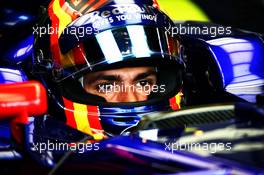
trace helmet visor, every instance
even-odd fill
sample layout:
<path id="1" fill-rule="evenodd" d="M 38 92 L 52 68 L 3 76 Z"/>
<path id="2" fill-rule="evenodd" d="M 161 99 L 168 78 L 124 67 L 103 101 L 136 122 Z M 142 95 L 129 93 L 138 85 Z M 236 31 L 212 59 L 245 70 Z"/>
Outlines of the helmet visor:
<path id="1" fill-rule="evenodd" d="M 60 67 L 64 71 L 58 79 L 60 81 L 69 77 L 79 77 L 85 73 L 83 72 L 88 72 L 121 67 L 126 67 L 130 65 L 136 66 L 140 65 L 159 64 L 165 63 L 166 64 L 173 64 L 182 65 L 179 56 L 179 52 L 180 48 L 178 39 L 171 36 L 169 32 L 165 32 L 165 29 L 150 26 L 134 25 L 130 25 L 125 27 L 111 29 L 97 34 L 93 37 L 91 37 L 79 44 L 73 49 L 69 50 L 69 45 L 65 42 L 60 42 L 60 48 L 63 55 L 63 59 L 61 62 Z"/>

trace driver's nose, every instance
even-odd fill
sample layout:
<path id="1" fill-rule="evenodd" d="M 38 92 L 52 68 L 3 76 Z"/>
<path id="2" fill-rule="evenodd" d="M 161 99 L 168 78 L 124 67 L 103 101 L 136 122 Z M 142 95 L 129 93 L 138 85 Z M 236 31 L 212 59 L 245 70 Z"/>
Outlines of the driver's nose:
<path id="1" fill-rule="evenodd" d="M 120 93 L 116 94 L 116 98 L 112 100 L 114 101 L 112 102 L 132 102 L 145 101 L 147 99 L 147 95 L 145 95 L 141 94 L 136 91 L 130 90 L 131 91 L 119 92 Z"/>
<path id="2" fill-rule="evenodd" d="M 132 92 L 133 91 L 129 92 L 119 92 L 117 95 L 116 102 L 136 102 L 140 100 L 137 94 L 135 93 L 137 92 Z"/>

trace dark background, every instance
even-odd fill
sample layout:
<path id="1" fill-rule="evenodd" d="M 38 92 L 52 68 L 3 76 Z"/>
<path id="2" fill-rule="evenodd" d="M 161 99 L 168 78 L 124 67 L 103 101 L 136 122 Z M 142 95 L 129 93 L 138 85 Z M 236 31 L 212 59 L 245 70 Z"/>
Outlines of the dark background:
<path id="1" fill-rule="evenodd" d="M 263 17 L 264 19 L 264 0 L 193 0 L 193 2 L 200 7 L 205 12 L 212 22 L 219 24 L 261 33 L 263 34 L 264 32 Z M 35 23 L 38 15 L 39 8 L 41 5 L 47 7 L 51 0 L 0 0 L 0 56 L 3 57 L 3 52 L 5 52 L 17 42 L 24 38 L 33 32 L 32 27 Z M 29 17 L 27 20 L 21 20 L 18 18 L 22 15 L 23 16 L 25 15 Z M 16 25 L 6 25 L 7 22 L 11 22 L 16 21 Z"/>
<path id="2" fill-rule="evenodd" d="M 264 0 L 192 0 L 199 6 L 200 6 L 213 22 L 221 24 L 240 28 L 262 33 L 264 33 L 264 27 L 262 24 L 264 16 Z M 38 8 L 41 5 L 46 5 L 51 1 L 47 0 L 0 0 L 0 7 L 2 8 L 6 7 L 14 9 L 19 11 L 23 11 L 34 15 L 37 14 Z M 176 0 L 171 0 L 174 1 Z"/>
<path id="3" fill-rule="evenodd" d="M 248 30 L 261 33 L 264 33 L 264 28 L 263 24 L 264 18 L 264 0 L 194 0 L 195 3 L 202 8 L 212 21 L 212 22 L 221 24 L 234 27 Z"/>

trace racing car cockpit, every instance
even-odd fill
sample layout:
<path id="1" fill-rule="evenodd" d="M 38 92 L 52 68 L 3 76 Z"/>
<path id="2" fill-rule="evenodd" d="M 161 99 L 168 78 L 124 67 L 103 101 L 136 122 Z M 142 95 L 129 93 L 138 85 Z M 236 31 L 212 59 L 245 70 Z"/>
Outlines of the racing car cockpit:
<path id="1" fill-rule="evenodd" d="M 264 37 L 260 34 L 208 22 L 187 21 L 183 22 L 174 21 L 160 9 L 156 1 L 149 0 L 117 1 L 88 1 L 52 0 L 47 7 L 42 7 L 31 35 L 0 57 L 0 167 L 4 169 L 0 174 L 91 174 L 214 174 L 263 174 L 264 132 L 264 111 L 263 97 L 264 89 Z M 0 43 L 9 37 L 0 37 Z"/>

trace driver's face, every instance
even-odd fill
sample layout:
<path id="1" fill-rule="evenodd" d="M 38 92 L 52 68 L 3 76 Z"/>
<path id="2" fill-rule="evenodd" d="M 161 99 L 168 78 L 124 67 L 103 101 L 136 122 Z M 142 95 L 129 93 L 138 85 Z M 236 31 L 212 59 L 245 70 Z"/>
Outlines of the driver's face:
<path id="1" fill-rule="evenodd" d="M 89 93 L 100 96 L 105 98 L 107 102 L 134 102 L 143 101 L 147 100 L 147 98 L 153 85 L 156 85 L 157 79 L 156 73 L 154 67 L 132 67 L 128 68 L 122 68 L 113 70 L 109 70 L 89 73 L 84 76 L 83 81 L 83 85 L 86 91 Z"/>

